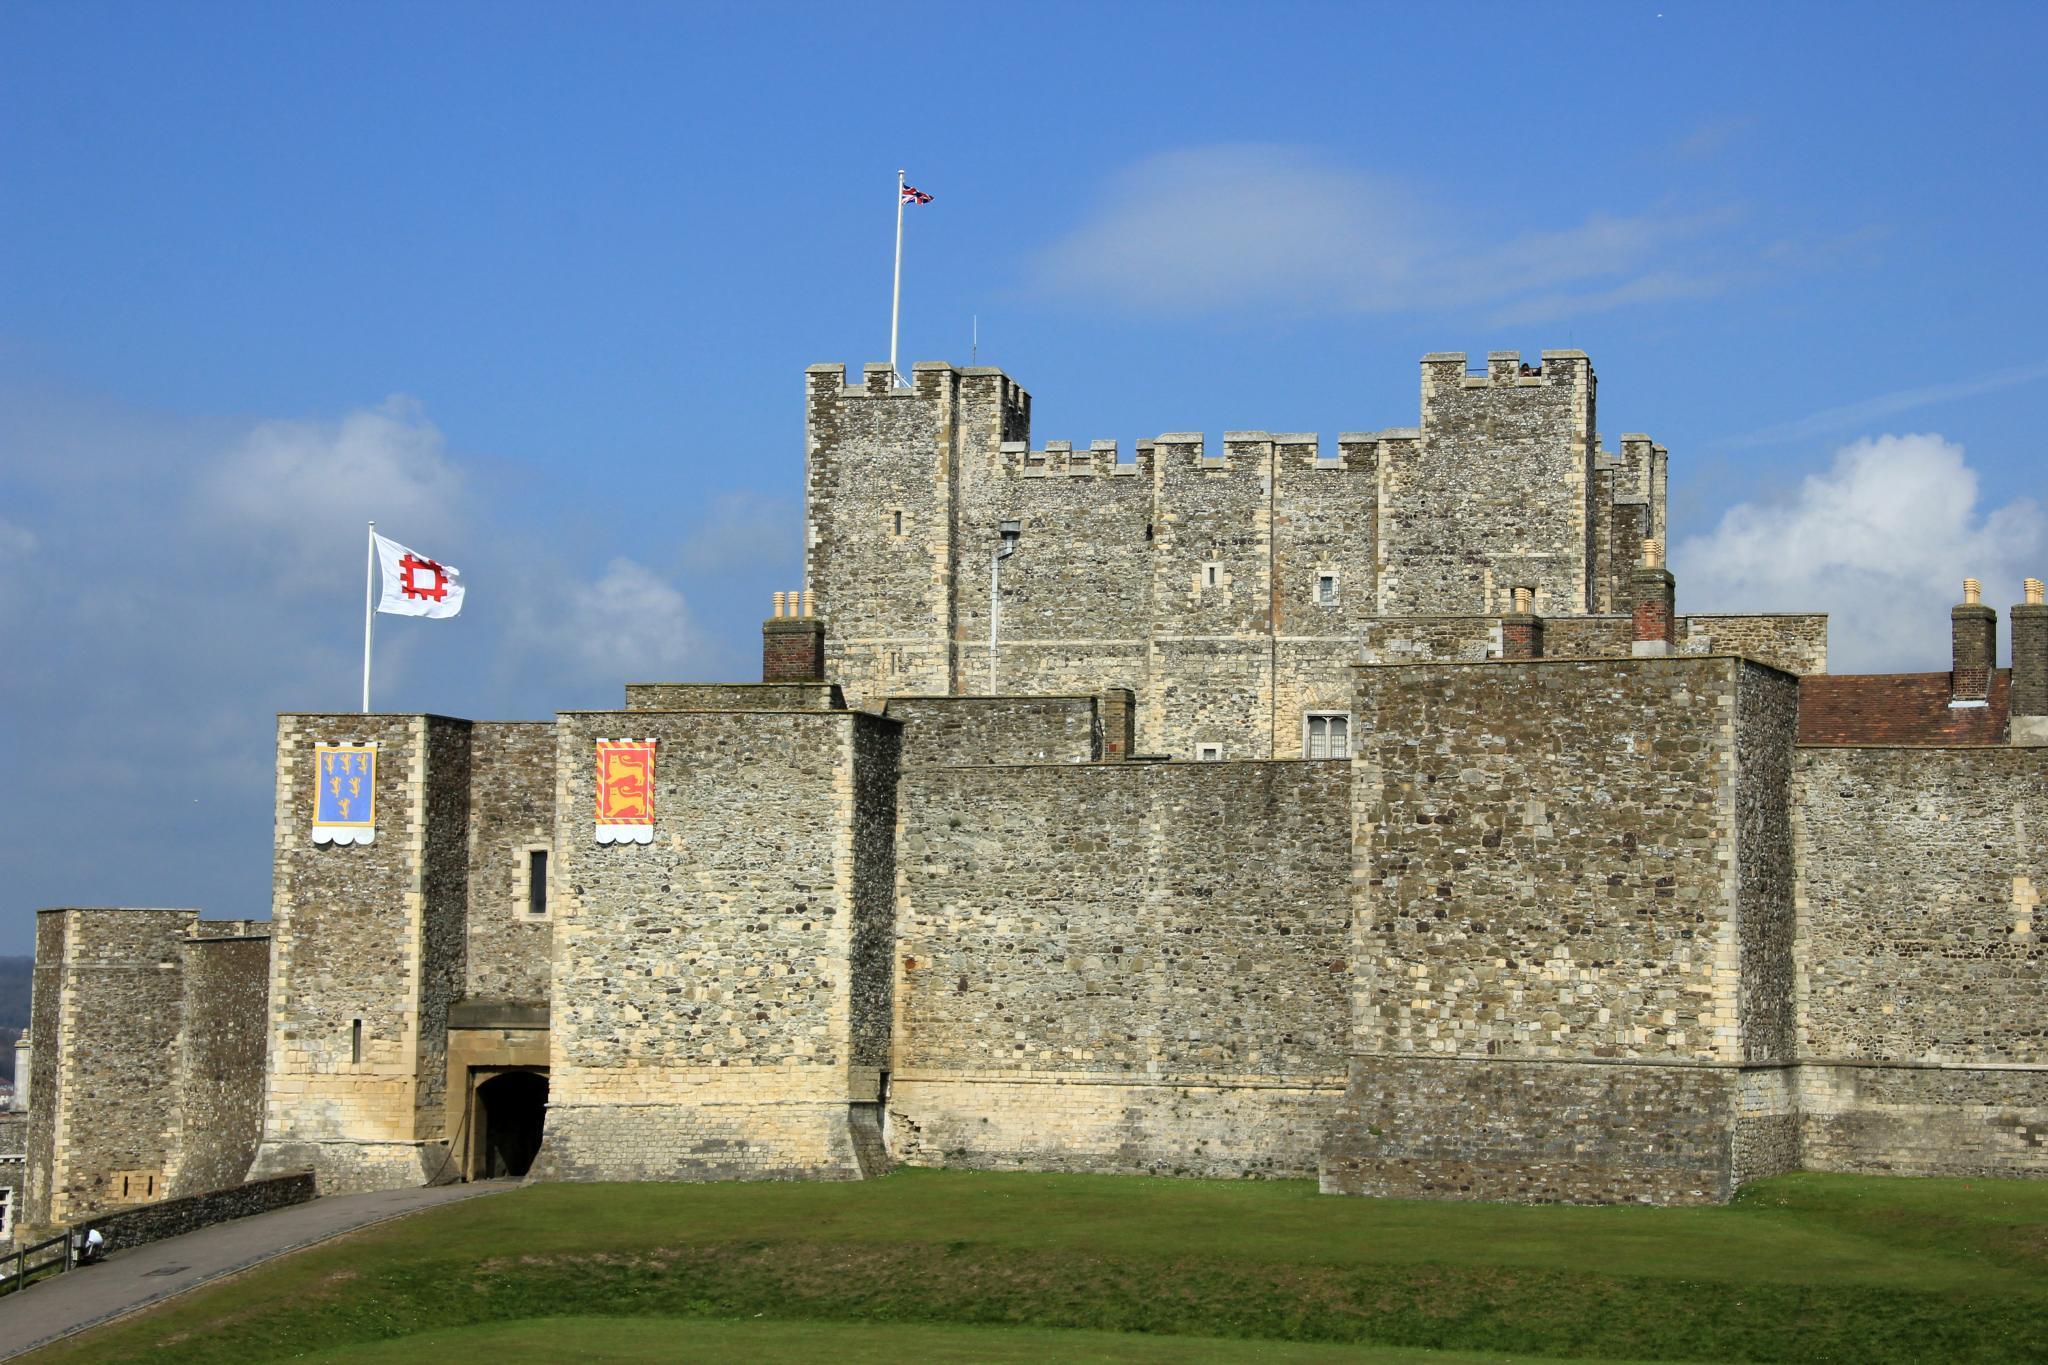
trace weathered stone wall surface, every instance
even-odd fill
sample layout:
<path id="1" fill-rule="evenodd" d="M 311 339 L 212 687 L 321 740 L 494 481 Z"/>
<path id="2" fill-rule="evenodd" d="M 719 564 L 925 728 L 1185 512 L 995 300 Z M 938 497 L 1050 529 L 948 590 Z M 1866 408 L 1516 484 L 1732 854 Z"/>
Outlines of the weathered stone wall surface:
<path id="1" fill-rule="evenodd" d="M 255 1178 L 313 1168 L 326 1192 L 419 1185 L 444 1164 L 445 1013 L 466 975 L 469 749 L 467 722 L 420 715 L 301 714 L 279 716 L 268 1079 L 264 1140 L 251 1171 Z M 311 840 L 315 743 L 373 739 L 378 745 L 375 842 L 367 845 L 316 844 Z"/>
<path id="2" fill-rule="evenodd" d="M 55 1223 L 126 1200 L 116 1182 L 124 1172 L 161 1192 L 172 1158 L 179 1123 L 178 1044 L 183 1008 L 183 939 L 196 910 L 121 909 L 50 909 L 39 913 L 32 1021 L 37 1089 L 31 1112 L 30 1220 L 38 1224 Z"/>
<path id="3" fill-rule="evenodd" d="M 564 713 L 557 719 L 557 886 L 548 1128 L 534 1171 L 542 1178 L 587 1179 L 848 1176 L 858 1171 L 846 1122 L 850 1103 L 874 1101 L 877 1066 L 855 1062 L 855 999 L 876 989 L 867 979 L 857 983 L 855 944 L 879 883 L 890 879 L 886 853 L 871 845 L 887 814 L 861 813 L 860 758 L 881 766 L 893 761 L 894 723 L 854 712 L 641 712 Z M 653 841 L 599 845 L 594 840 L 594 740 L 623 735 L 657 740 Z M 887 1006 L 864 997 L 864 1021 Z M 861 745 L 857 730 L 889 731 Z"/>
<path id="4" fill-rule="evenodd" d="M 1496 614 L 1508 609 L 1515 585 L 1535 588 L 1535 611 L 1546 616 L 1585 613 L 1591 604 L 1595 383 L 1592 368 L 1582 351 L 1544 351 L 1539 375 L 1520 375 L 1518 352 L 1492 352 L 1483 375 L 1468 375 L 1465 353 L 1437 353 L 1423 358 L 1421 440 L 1389 449 L 1381 464 L 1379 615 Z"/>
<path id="5" fill-rule="evenodd" d="M 1806 1169 L 1883 1174 L 1974 1177 L 2048 1177 L 2048 1071 L 2008 1066 L 1884 1066 L 1814 1063 L 1797 1069 L 1801 1163 Z"/>
<path id="6" fill-rule="evenodd" d="M 59 1032 L 64 986 L 64 961 L 67 921 L 61 914 L 39 913 L 35 919 L 35 944 L 31 974 L 30 1065 L 33 1087 L 30 1103 L 23 1205 L 16 1213 L 17 1224 L 45 1225 L 50 1219 L 55 1173 L 56 1121 L 64 1101 Z"/>
<path id="7" fill-rule="evenodd" d="M 1520 376 L 1515 355 L 1493 356 L 1487 377 L 1466 377 L 1463 355 L 1426 358 L 1421 428 L 1340 435 L 1328 458 L 1315 435 L 1227 431 L 1218 451 L 1188 431 L 1139 442 L 1126 462 L 1114 442 L 1029 444 L 1029 397 L 1000 371 L 919 364 L 907 389 L 891 390 L 884 367 L 870 367 L 864 388 L 848 389 L 843 366 L 813 367 L 809 375 L 809 573 L 827 632 L 827 669 L 859 707 L 896 695 L 1085 695 L 1123 686 L 1138 697 L 1138 751 L 1189 758 L 1213 744 L 1229 759 L 1296 755 L 1304 709 L 1349 686 L 1340 670 L 1359 659 L 1479 658 L 1498 652 L 1497 619 L 1517 583 L 1539 589 L 1538 610 L 1551 617 L 1611 606 L 1617 538 L 1632 537 L 1627 566 L 1663 519 L 1662 449 L 1634 436 L 1594 474 L 1593 371 L 1579 352 L 1550 352 L 1537 375 Z M 1001 640 L 993 679 L 989 667 L 989 564 L 1006 520 L 1020 524 L 1016 553 L 1001 562 Z M 1376 618 L 1463 612 L 1469 621 L 1447 632 L 1407 621 L 1381 629 Z M 1586 653 L 1628 655 L 1626 619 Z"/>
<path id="8" fill-rule="evenodd" d="M 201 923 L 183 946 L 183 1014 L 177 1061 L 179 1123 L 167 1185 L 172 1197 L 238 1185 L 249 1170 L 262 1133 L 270 943 L 267 933 L 230 937 L 219 934 L 219 926 Z"/>
<path id="9" fill-rule="evenodd" d="M 651 710 L 655 711 L 722 710 L 753 711 L 841 710 L 845 704 L 838 685 L 831 683 L 629 683 L 625 685 L 625 704 L 628 711 Z"/>
<path id="10" fill-rule="evenodd" d="M 1603 1200 L 1636 1185 L 1653 1199 L 1722 1199 L 1731 1188 L 1737 1066 L 1756 1053 L 1776 1054 L 1784 1020 L 1767 999 L 1742 1000 L 1744 971 L 1789 978 L 1786 764 L 1770 748 L 1789 749 L 1797 685 L 1786 674 L 1735 659 L 1663 659 L 1369 667 L 1358 669 L 1357 884 L 1361 898 L 1353 944 L 1355 1051 L 1346 1103 L 1325 1152 L 1324 1187 L 1332 1192 Z M 1758 1113 L 1751 1147 L 1764 1151 L 1784 1116 Z"/>
<path id="11" fill-rule="evenodd" d="M 1685 616 L 1676 623 L 1681 652 L 1692 654 L 1739 654 L 1799 675 L 1819 674 L 1827 672 L 1827 615 L 1823 613 L 1773 613 L 1744 615 L 1724 614 Z"/>
<path id="12" fill-rule="evenodd" d="M 2041 1008 L 2048 977 L 2048 927 L 2039 909 L 2048 880 L 2048 767 L 2036 751 L 2004 749 L 1809 748 L 1798 750 L 1796 831 L 1799 865 L 1801 1051 L 1807 1058 L 1891 1063 L 2048 1064 L 2048 1011 Z"/>
<path id="13" fill-rule="evenodd" d="M 316 1197 L 315 1178 L 309 1171 L 272 1177 L 242 1185 L 194 1193 L 145 1206 L 129 1208 L 80 1222 L 100 1230 L 110 1253 L 191 1232 L 215 1224 L 305 1202 Z"/>
<path id="14" fill-rule="evenodd" d="M 879 1073 L 892 1065 L 896 923 L 896 839 L 898 791 L 907 730 L 895 723 L 875 723 L 862 719 L 852 729 L 851 928 L 847 977 L 849 996 L 849 1056 L 852 1067 Z M 863 1103 L 869 1098 L 864 1080 L 861 1086 Z"/>
<path id="15" fill-rule="evenodd" d="M 972 689 L 960 679 L 952 645 L 964 629 L 955 613 L 975 593 L 986 602 L 987 556 L 996 538 L 968 532 L 960 490 L 961 470 L 989 471 L 1000 458 L 1001 443 L 1028 437 L 1030 397 L 999 371 L 921 364 L 913 368 L 910 389 L 893 390 L 887 366 L 868 366 L 862 387 L 848 388 L 843 366 L 814 366 L 807 372 L 807 583 L 827 624 L 827 677 L 844 685 L 849 702 L 862 707 L 896 695 L 943 695 Z M 955 549 L 979 569 L 955 592 Z M 986 641 L 985 614 L 980 631 L 967 633 Z"/>
<path id="16" fill-rule="evenodd" d="M 958 690 L 969 693 L 1077 695 L 1117 686 L 1143 692 L 1151 665 L 1147 649 L 1152 617 L 1153 452 L 1141 443 L 1134 461 L 1120 462 L 1112 442 L 1077 451 L 1059 441 L 1033 452 L 1026 441 L 1012 438 L 981 456 L 962 463 L 953 569 Z M 1002 562 L 1000 639 L 996 682 L 988 681 L 990 554 L 1001 545 L 1000 526 L 1014 520 L 1021 526 L 1016 552 Z"/>
<path id="17" fill-rule="evenodd" d="M 1729 1163 L 1736 1071 L 1727 1068 L 1472 1057 L 1367 1055 L 1354 1060 L 1349 1091 L 1331 1126 L 1322 1154 L 1321 1181 L 1325 1193 L 1552 1203 L 1712 1203 L 1725 1201 L 1734 1189 Z"/>
<path id="18" fill-rule="evenodd" d="M 883 715 L 903 725 L 901 743 L 905 765 L 1084 763 L 1100 758 L 1102 745 L 1101 724 L 1094 697 L 896 698 L 886 704 Z"/>
<path id="19" fill-rule="evenodd" d="M 1799 749 L 1795 782 L 1799 921 L 1798 941 L 1801 1123 L 1807 1165 L 1823 1169 L 1966 1175 L 2048 1174 L 2048 1043 L 2048 949 L 2044 949 L 2040 902 L 2048 877 L 2048 770 L 2035 750 L 1996 748 L 1813 748 Z"/>
<path id="20" fill-rule="evenodd" d="M 889 1096 L 892 1152 L 911 1163 L 1233 1174 L 1304 1174 L 1313 1168 L 1316 1136 L 1338 1089 L 1345 1020 L 1349 766 L 1324 762 L 905 769 L 901 788 L 896 1063 Z"/>
<path id="21" fill-rule="evenodd" d="M 529 850 L 551 847 L 554 803 L 554 736 L 552 723 L 479 723 L 472 723 L 468 802 L 467 936 L 462 994 L 477 999 L 536 1002 L 548 999 L 551 921 L 528 914 Z"/>

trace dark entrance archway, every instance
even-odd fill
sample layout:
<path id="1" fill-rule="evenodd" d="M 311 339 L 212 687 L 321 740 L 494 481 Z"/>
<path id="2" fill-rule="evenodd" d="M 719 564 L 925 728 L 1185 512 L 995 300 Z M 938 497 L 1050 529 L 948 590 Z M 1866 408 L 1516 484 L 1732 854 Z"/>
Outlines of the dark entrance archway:
<path id="1" fill-rule="evenodd" d="M 541 1143 L 548 1092 L 548 1076 L 535 1071 L 508 1071 L 481 1081 L 476 1087 L 476 1119 L 479 1139 L 475 1178 L 524 1177 L 529 1169 Z"/>

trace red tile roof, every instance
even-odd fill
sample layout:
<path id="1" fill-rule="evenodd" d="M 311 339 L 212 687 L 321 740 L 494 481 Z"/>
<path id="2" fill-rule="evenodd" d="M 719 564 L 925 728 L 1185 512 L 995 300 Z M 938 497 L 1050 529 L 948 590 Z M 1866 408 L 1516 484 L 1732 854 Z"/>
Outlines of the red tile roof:
<path id="1" fill-rule="evenodd" d="M 2002 745 L 2007 741 L 2011 672 L 2003 669 L 1994 671 L 1987 705 L 1956 707 L 1949 706 L 1950 674 L 1938 673 L 1804 676 L 1799 681 L 1798 743 L 1807 745 L 1940 746 Z"/>

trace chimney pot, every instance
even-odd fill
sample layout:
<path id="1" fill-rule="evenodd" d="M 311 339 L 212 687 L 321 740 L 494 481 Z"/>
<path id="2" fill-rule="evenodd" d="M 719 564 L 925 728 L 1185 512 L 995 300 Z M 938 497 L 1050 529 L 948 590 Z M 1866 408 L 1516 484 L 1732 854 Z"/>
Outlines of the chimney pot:
<path id="1" fill-rule="evenodd" d="M 1964 602 L 1952 608 L 1952 638 L 1951 705 L 1987 705 L 1996 659 L 1997 613 L 1981 602 L 1981 583 L 1973 577 L 1964 581 Z"/>
<path id="2" fill-rule="evenodd" d="M 773 617 L 782 618 L 785 614 L 785 593 L 777 590 L 773 595 Z"/>
<path id="3" fill-rule="evenodd" d="M 1513 589 L 1513 609 L 1516 614 L 1533 614 L 1533 588 L 1518 586 Z"/>
<path id="4" fill-rule="evenodd" d="M 1645 538 L 1642 544 L 1643 556 L 1643 568 L 1658 568 L 1663 566 L 1663 549 L 1660 539 L 1654 538 Z"/>
<path id="5" fill-rule="evenodd" d="M 2026 747 L 2048 747 L 2048 603 L 2044 603 L 2043 582 L 2038 577 L 2024 580 L 2025 602 L 2014 604 L 2010 610 L 2012 665 L 2010 680 L 2010 703 L 2009 738 L 2012 745 Z"/>

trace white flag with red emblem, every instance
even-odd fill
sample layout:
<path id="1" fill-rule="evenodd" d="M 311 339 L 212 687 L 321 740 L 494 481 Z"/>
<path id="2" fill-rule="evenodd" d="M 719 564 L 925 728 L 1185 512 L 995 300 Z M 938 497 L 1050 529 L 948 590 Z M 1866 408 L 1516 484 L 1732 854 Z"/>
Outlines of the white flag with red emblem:
<path id="1" fill-rule="evenodd" d="M 376 610 L 383 613 L 430 618 L 453 617 L 459 613 L 465 592 L 457 569 L 427 557 L 373 532 L 382 575 L 382 593 Z"/>

